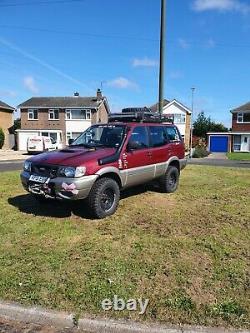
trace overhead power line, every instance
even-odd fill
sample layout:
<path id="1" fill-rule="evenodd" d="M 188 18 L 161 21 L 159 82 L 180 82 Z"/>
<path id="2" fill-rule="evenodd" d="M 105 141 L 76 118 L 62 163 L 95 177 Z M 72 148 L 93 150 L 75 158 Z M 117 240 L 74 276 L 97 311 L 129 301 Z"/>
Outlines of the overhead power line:
<path id="1" fill-rule="evenodd" d="M 23 30 L 45 33 L 50 33 L 66 35 L 70 35 L 90 37 L 96 38 L 111 39 L 122 39 L 143 41 L 150 42 L 159 42 L 159 39 L 155 38 L 151 38 L 135 36 L 124 35 L 102 34 L 97 34 L 85 32 L 71 31 L 61 30 L 42 28 L 27 27 L 23 26 L 1 25 L 0 23 L 0 28 L 10 29 Z M 203 47 L 208 49 L 225 48 L 250 48 L 250 43 L 228 43 L 216 41 L 212 47 L 208 46 L 206 41 L 198 40 L 188 40 L 188 45 L 195 47 Z M 179 46 L 178 39 L 174 40 L 169 39 L 167 44 L 175 45 Z M 76 0 L 79 1 L 81 0 Z"/>
<path id="2" fill-rule="evenodd" d="M 143 37 L 131 36 L 119 35 L 99 34 L 87 33 L 81 32 L 67 31 L 48 29 L 40 28 L 26 27 L 20 26 L 0 25 L 0 28 L 12 29 L 23 30 L 41 32 L 49 33 L 64 34 L 73 35 L 102 38 L 109 38 L 128 39 L 139 40 L 144 41 L 157 42 L 160 40 L 156 39 Z"/>
<path id="3" fill-rule="evenodd" d="M 72 3 L 77 3 L 87 1 L 85 0 L 56 0 L 46 1 L 40 0 L 38 1 L 30 1 L 14 3 L 2 3 L 1 2 L 0 7 L 9 7 L 24 6 L 28 6 L 45 5 L 55 4 Z"/>

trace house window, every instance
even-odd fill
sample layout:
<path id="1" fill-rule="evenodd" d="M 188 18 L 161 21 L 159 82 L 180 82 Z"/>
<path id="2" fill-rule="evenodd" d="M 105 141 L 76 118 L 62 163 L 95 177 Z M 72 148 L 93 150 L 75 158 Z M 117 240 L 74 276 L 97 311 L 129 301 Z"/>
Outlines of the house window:
<path id="1" fill-rule="evenodd" d="M 89 109 L 67 109 L 66 112 L 66 119 L 69 120 L 90 120 L 91 118 L 91 110 Z"/>
<path id="2" fill-rule="evenodd" d="M 237 116 L 237 122 L 240 123 L 250 123 L 250 114 L 249 112 L 247 113 L 238 113 Z"/>
<path id="3" fill-rule="evenodd" d="M 57 109 L 49 109 L 49 120 L 59 120 L 59 110 Z"/>
<path id="4" fill-rule="evenodd" d="M 75 139 L 83 133 L 81 132 L 67 132 L 67 141 L 68 143 L 69 139 Z"/>
<path id="5" fill-rule="evenodd" d="M 28 112 L 28 120 L 38 120 L 38 110 L 36 109 L 29 109 Z"/>
<path id="6" fill-rule="evenodd" d="M 186 118 L 185 114 L 174 114 L 174 123 L 177 123 L 175 124 L 180 123 L 185 123 L 186 119 Z"/>

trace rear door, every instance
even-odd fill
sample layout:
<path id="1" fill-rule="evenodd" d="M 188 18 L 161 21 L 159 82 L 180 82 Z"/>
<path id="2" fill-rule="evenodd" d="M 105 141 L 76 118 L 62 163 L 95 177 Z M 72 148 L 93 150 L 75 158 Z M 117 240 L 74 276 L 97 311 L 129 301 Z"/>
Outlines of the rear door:
<path id="1" fill-rule="evenodd" d="M 146 126 L 135 126 L 132 130 L 127 146 L 126 150 L 122 156 L 123 162 L 123 166 L 126 171 L 122 171 L 126 173 L 126 186 L 131 186 L 143 183 L 152 180 L 154 176 L 154 166 L 152 163 L 152 155 L 149 146 L 149 139 L 148 130 Z"/>
<path id="2" fill-rule="evenodd" d="M 165 126 L 165 130 L 168 138 L 169 143 L 168 146 L 168 156 L 169 158 L 175 156 L 179 158 L 180 159 L 184 159 L 185 157 L 185 146 L 180 134 L 176 126 Z"/>
<path id="3" fill-rule="evenodd" d="M 155 165 L 155 173 L 154 177 L 158 177 L 164 174 L 166 170 L 167 166 L 167 162 L 171 155 L 171 150 L 172 148 L 170 143 L 169 142 L 167 134 L 164 126 L 151 125 L 150 127 L 149 125 L 150 144 L 151 148 L 152 160 Z"/>

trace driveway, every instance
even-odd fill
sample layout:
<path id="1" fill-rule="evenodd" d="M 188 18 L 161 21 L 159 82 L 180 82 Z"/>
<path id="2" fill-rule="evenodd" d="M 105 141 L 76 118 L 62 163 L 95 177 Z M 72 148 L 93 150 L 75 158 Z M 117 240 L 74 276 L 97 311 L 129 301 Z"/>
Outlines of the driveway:
<path id="1" fill-rule="evenodd" d="M 211 159 L 222 160 L 226 160 L 228 159 L 226 155 L 226 153 L 210 153 L 212 154 L 208 155 L 209 156 L 205 158 L 207 159 Z"/>

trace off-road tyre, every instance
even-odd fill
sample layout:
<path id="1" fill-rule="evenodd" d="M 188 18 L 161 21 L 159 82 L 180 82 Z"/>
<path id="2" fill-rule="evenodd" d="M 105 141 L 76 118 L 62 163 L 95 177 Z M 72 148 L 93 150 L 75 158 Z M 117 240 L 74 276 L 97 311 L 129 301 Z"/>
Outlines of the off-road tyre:
<path id="1" fill-rule="evenodd" d="M 108 177 L 104 177 L 97 180 L 94 184 L 91 190 L 87 199 L 89 208 L 90 208 L 92 215 L 96 218 L 101 219 L 114 214 L 118 206 L 120 197 L 120 190 L 119 186 L 116 181 Z"/>
<path id="2" fill-rule="evenodd" d="M 165 193 L 172 193 L 176 191 L 178 187 L 179 183 L 179 179 L 180 173 L 177 167 L 173 166 L 169 166 L 164 176 L 161 177 L 159 181 L 161 191 Z"/>

